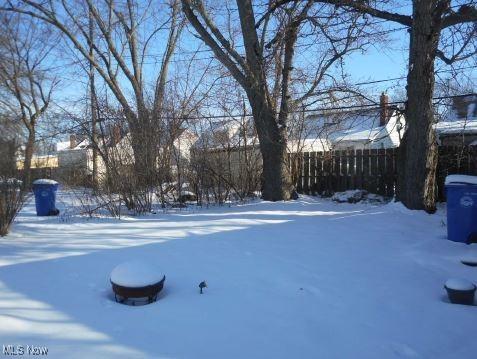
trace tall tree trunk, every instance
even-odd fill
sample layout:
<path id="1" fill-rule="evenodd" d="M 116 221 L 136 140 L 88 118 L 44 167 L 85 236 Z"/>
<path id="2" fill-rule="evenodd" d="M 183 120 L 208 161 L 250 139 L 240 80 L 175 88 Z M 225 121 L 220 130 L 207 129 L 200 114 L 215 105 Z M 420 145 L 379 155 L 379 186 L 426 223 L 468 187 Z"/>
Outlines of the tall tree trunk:
<path id="1" fill-rule="evenodd" d="M 289 200 L 291 196 L 292 185 L 286 159 L 287 153 L 286 131 L 280 131 L 277 125 L 273 110 L 266 105 L 266 101 L 263 95 L 255 92 L 249 98 L 258 135 L 263 164 L 262 185 L 262 199 L 272 201 Z"/>
<path id="2" fill-rule="evenodd" d="M 31 184 L 31 165 L 33 156 L 35 141 L 36 138 L 34 129 L 29 129 L 29 132 L 27 141 L 25 149 L 24 161 L 23 172 L 24 170 L 23 181 L 24 188 L 29 188 Z"/>
<path id="3" fill-rule="evenodd" d="M 158 139 L 159 130 L 154 123 L 151 123 L 150 116 L 145 109 L 137 111 L 139 119 L 134 121 L 129 121 L 130 124 L 134 122 L 134 125 L 130 126 L 131 144 L 133 152 L 135 176 L 138 186 L 143 189 L 150 189 L 156 185 L 157 185 L 157 161 L 159 144 Z"/>
<path id="4" fill-rule="evenodd" d="M 262 195 L 263 199 L 271 201 L 289 200 L 291 197 L 291 181 L 288 169 L 286 163 L 286 158 L 287 154 L 286 145 L 269 141 L 263 144 L 261 140 L 260 145 L 263 162 L 263 178 Z"/>
<path id="5" fill-rule="evenodd" d="M 423 209 L 429 212 L 435 212 L 435 179 L 437 163 L 437 148 L 433 126 L 434 118 L 433 96 L 434 92 L 434 68 L 435 56 L 439 40 L 440 30 L 440 24 L 436 24 L 432 15 L 432 9 L 434 1 L 430 0 L 413 1 L 413 22 L 410 45 L 410 56 L 408 77 L 406 118 L 408 127 L 403 139 L 400 152 L 398 183 L 398 197 L 409 209 Z"/>

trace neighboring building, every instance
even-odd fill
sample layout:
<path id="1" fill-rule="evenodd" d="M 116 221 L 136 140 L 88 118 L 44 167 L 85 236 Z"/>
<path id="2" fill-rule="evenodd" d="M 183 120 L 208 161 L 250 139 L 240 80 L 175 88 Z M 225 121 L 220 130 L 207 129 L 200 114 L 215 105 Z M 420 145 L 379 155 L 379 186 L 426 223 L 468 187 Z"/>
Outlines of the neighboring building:
<path id="1" fill-rule="evenodd" d="M 438 139 L 440 145 L 449 146 L 476 145 L 477 141 L 477 95 L 469 95 L 471 96 L 457 97 L 452 98 L 452 104 L 449 110 L 435 126 Z"/>
<path id="2" fill-rule="evenodd" d="M 24 166 L 24 158 L 23 156 L 25 147 L 20 145 L 25 141 L 22 137 L 24 130 L 21 122 L 17 122 L 7 119 L 0 119 L 0 167 L 3 171 L 5 167 L 3 166 L 9 166 L 9 172 L 19 170 L 23 170 Z M 37 142 L 34 154 L 31 161 L 31 169 L 53 169 L 58 167 L 58 160 L 56 154 L 48 148 L 39 147 Z"/>
<path id="3" fill-rule="evenodd" d="M 56 154 L 48 154 L 46 155 L 33 155 L 31 162 L 31 169 L 46 169 L 46 168 L 50 169 L 57 168 L 58 166 L 58 158 Z M 22 170 L 24 166 L 24 159 L 23 157 L 19 157 L 18 159 L 17 157 L 17 163 L 16 165 L 18 170 Z"/>
<path id="4" fill-rule="evenodd" d="M 313 141 L 313 143 L 319 143 L 323 149 L 319 149 L 320 151 L 327 150 L 337 150 L 394 148 L 399 147 L 406 125 L 404 116 L 401 110 L 394 106 L 389 106 L 389 99 L 387 95 L 383 93 L 380 98 L 380 104 L 379 109 L 366 109 L 353 110 L 342 112 L 335 112 L 327 114 L 311 115 L 305 120 L 307 123 L 305 127 L 308 132 L 304 137 L 305 141 Z"/>
<path id="5" fill-rule="evenodd" d="M 61 142 L 57 144 L 59 173 L 62 177 L 72 182 L 81 178 L 84 184 L 91 183 L 93 171 L 93 149 L 88 139 L 78 140 L 75 135 L 70 135 L 70 141 Z M 130 133 L 123 130 L 118 126 L 114 126 L 105 140 L 101 150 L 110 160 L 119 165 L 129 167 L 134 163 L 134 155 L 132 150 Z M 190 160 L 190 148 L 194 141 L 194 136 L 188 130 L 183 130 L 178 138 L 173 143 L 173 153 L 171 157 L 171 161 L 172 171 L 177 170 L 178 164 Z M 106 166 L 102 157 L 98 153 L 96 161 L 97 165 L 99 182 L 105 179 L 106 173 Z"/>
<path id="6" fill-rule="evenodd" d="M 399 146 L 405 130 L 405 119 L 401 110 L 394 106 L 390 106 L 388 97 L 384 92 L 381 96 L 379 108 L 365 109 L 315 114 L 311 114 L 301 121 L 297 120 L 290 121 L 288 147 L 289 153 L 353 149 L 366 149 L 395 148 Z M 253 121 L 250 119 L 241 124 L 238 120 L 218 121 L 213 123 L 203 131 L 196 146 L 212 151 L 229 151 L 234 148 L 241 151 L 246 147 L 251 146 L 258 150 L 259 143 L 253 127 Z M 244 139 L 243 132 L 248 133 L 248 138 Z"/>
<path id="7" fill-rule="evenodd" d="M 181 167 L 187 166 L 191 160 L 191 151 L 194 145 L 198 141 L 198 136 L 193 132 L 187 129 L 181 129 L 180 134 L 173 142 L 171 150 L 171 168 L 173 176 L 179 172 Z"/>
<path id="8" fill-rule="evenodd" d="M 258 139 L 252 119 L 232 118 L 225 120 L 215 121 L 202 124 L 199 138 L 191 148 L 192 157 L 191 161 L 202 187 L 211 188 L 215 195 L 220 197 L 232 187 L 237 192 L 250 194 L 260 188 L 260 176 L 262 164 Z"/>
<path id="9" fill-rule="evenodd" d="M 187 129 L 180 129 L 180 133 L 172 142 L 172 146 L 168 146 L 170 157 L 167 158 L 168 165 L 170 165 L 173 172 L 182 164 L 188 163 L 190 159 L 191 148 L 197 140 L 197 137 L 194 133 Z M 122 161 L 131 165 L 134 161 L 134 155 L 131 143 L 131 133 L 127 133 L 124 135 L 116 134 L 113 138 L 112 142 L 109 145 L 111 154 L 117 156 L 121 157 Z M 163 156 L 159 156 L 158 161 L 158 167 L 164 164 L 161 160 L 166 160 Z M 165 136 L 162 140 L 165 143 L 171 143 Z"/>
<path id="10" fill-rule="evenodd" d="M 66 141 L 57 143 L 58 169 L 58 175 L 61 180 L 72 185 L 88 185 L 92 183 L 93 163 L 93 150 L 88 139 L 78 139 L 76 135 L 71 134 L 68 142 Z M 99 175 L 104 173 L 104 166 L 100 156 L 97 156 L 98 170 Z"/>

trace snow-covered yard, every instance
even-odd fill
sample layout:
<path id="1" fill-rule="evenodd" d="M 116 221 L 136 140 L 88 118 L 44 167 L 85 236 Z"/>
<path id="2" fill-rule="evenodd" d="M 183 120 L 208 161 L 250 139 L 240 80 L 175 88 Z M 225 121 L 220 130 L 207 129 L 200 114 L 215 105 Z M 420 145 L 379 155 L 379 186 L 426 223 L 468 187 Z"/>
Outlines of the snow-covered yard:
<path id="1" fill-rule="evenodd" d="M 447 302 L 443 284 L 448 278 L 457 277 L 477 281 L 477 268 L 463 266 L 459 260 L 477 247 L 446 241 L 445 214 L 442 209 L 434 215 L 404 210 L 399 204 L 338 204 L 327 200 L 304 197 L 297 201 L 286 203 L 260 202 L 239 206 L 120 219 L 89 219 L 74 216 L 65 222 L 56 217 L 36 217 L 31 203 L 25 208 L 9 236 L 0 240 L 0 344 L 48 346 L 48 357 L 59 358 L 444 358 L 476 358 L 477 307 L 454 305 Z M 115 303 L 109 281 L 109 273 L 119 263 L 133 259 L 157 262 L 168 278 L 157 302 L 149 305 L 133 307 Z M 208 285 L 203 296 L 199 294 L 198 283 L 205 279 Z"/>

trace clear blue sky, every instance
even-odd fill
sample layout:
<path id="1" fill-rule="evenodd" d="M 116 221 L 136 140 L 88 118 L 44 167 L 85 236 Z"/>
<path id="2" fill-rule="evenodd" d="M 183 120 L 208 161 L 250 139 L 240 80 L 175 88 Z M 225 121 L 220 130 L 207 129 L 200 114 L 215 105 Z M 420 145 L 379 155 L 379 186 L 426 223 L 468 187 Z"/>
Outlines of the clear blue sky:
<path id="1" fill-rule="evenodd" d="M 407 74 L 408 48 L 409 35 L 405 29 L 389 33 L 384 42 L 369 46 L 364 53 L 356 53 L 345 58 L 345 70 L 350 76 L 349 81 L 353 83 L 400 77 Z M 63 89 L 61 95 L 64 99 L 73 99 L 84 95 L 85 85 L 77 80 L 86 80 L 77 75 L 70 75 L 63 80 Z M 381 91 L 388 91 L 391 96 L 404 93 L 405 80 L 387 82 L 371 85 L 366 87 L 372 95 L 377 97 Z M 193 50 L 199 47 L 207 49 L 202 43 L 186 30 L 180 47 L 187 50 Z M 154 56 L 162 53 L 167 32 L 163 31 L 163 36 L 158 37 L 154 46 L 151 50 L 152 56 L 147 59 L 151 62 L 160 61 L 160 56 Z M 409 0 L 396 1 L 392 10 L 400 13 L 409 14 L 411 10 Z M 146 71 L 152 81 L 157 72 L 152 65 L 148 65 Z M 383 30 L 402 28 L 399 24 L 387 23 L 382 25 Z M 184 58 L 178 50 L 175 65 L 181 66 L 180 59 Z M 197 55 L 197 57 L 206 58 L 212 55 L 209 51 Z M 296 58 L 298 62 L 302 61 L 299 54 Z M 473 77 L 476 71 L 468 70 Z"/>

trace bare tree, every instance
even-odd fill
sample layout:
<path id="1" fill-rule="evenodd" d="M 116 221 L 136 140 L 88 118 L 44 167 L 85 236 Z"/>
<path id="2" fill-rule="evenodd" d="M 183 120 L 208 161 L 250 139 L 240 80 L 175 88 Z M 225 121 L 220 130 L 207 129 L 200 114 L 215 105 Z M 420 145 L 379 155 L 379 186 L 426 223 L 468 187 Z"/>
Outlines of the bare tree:
<path id="1" fill-rule="evenodd" d="M 37 20 L 23 17 L 17 14 L 8 14 L 2 13 L 0 19 L 0 24 L 2 35 L 0 43 L 0 85 L 1 89 L 0 104 L 5 112 L 12 118 L 19 117 L 27 132 L 27 138 L 25 146 L 23 167 L 24 179 L 24 186 L 29 187 L 31 180 L 31 163 L 35 147 L 37 127 L 38 122 L 45 113 L 51 103 L 51 96 L 58 82 L 50 73 L 48 67 L 49 55 L 54 46 L 52 33 Z"/>
<path id="2" fill-rule="evenodd" d="M 475 55 L 475 46 L 468 46 L 476 41 L 476 33 L 477 9 L 475 0 L 462 1 L 440 0 L 413 0 L 412 5 L 412 15 L 399 14 L 389 10 L 383 10 L 382 5 L 389 5 L 389 0 L 371 1 L 329 0 L 317 0 L 317 2 L 328 4 L 407 26 L 410 32 L 409 65 L 407 81 L 407 93 L 406 114 L 408 127 L 402 142 L 398 175 L 398 197 L 409 209 L 424 209 L 429 212 L 435 211 L 435 181 L 437 162 L 437 147 L 433 128 L 434 120 L 434 110 L 433 99 L 435 79 L 435 60 L 438 58 L 449 64 Z M 276 0 L 271 10 L 277 9 L 293 0 Z M 449 36 L 454 39 L 449 47 Z M 460 39 L 456 40 L 455 34 L 459 34 Z M 439 49 L 440 44 L 445 46 Z M 456 3 L 455 7 L 450 5 Z"/>
<path id="3" fill-rule="evenodd" d="M 256 25 L 253 5 L 251 0 L 237 1 L 243 42 L 245 49 L 245 57 L 238 53 L 217 27 L 200 1 L 193 4 L 190 0 L 182 0 L 183 10 L 189 21 L 201 38 L 211 49 L 217 58 L 230 72 L 246 93 L 251 107 L 260 143 L 260 148 L 263 160 L 263 175 L 264 179 L 262 195 L 264 199 L 273 201 L 290 199 L 291 193 L 291 180 L 286 164 L 287 122 L 290 104 L 289 84 L 294 55 L 294 50 L 300 25 L 305 20 L 312 1 L 304 2 L 303 6 L 295 5 L 284 31 L 284 47 L 283 64 L 280 69 L 281 84 L 281 106 L 276 116 L 276 102 L 272 97 L 268 84 L 266 73 L 264 49 L 264 37 L 260 40 Z"/>
<path id="4" fill-rule="evenodd" d="M 38 2 L 27 0 L 8 1 L 2 10 L 18 12 L 41 20 L 59 29 L 67 40 L 85 60 L 93 66 L 98 77 L 102 79 L 121 107 L 126 117 L 130 133 L 137 179 L 137 185 L 152 188 L 156 183 L 156 161 L 159 151 L 162 127 L 161 122 L 165 92 L 165 87 L 169 71 L 169 65 L 185 22 L 180 16 L 179 0 L 172 0 L 162 8 L 153 6 L 153 1 L 144 2 L 129 0 L 122 2 L 109 1 L 99 2 L 88 0 Z M 150 46 L 162 30 L 168 31 L 167 39 L 157 75 L 155 76 L 153 94 L 149 97 L 147 93 L 147 82 L 144 76 L 144 67 Z M 132 102 L 129 94 L 132 90 Z"/>

